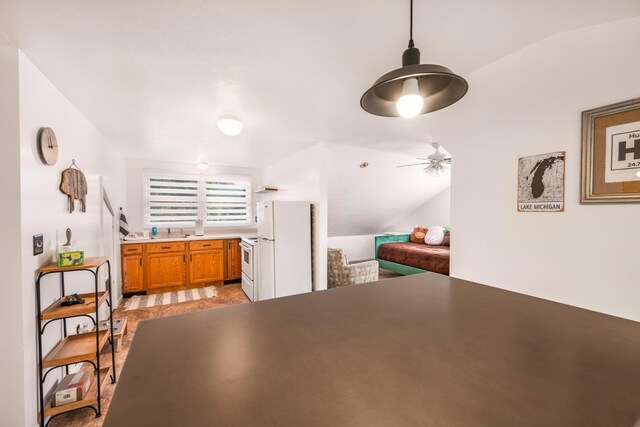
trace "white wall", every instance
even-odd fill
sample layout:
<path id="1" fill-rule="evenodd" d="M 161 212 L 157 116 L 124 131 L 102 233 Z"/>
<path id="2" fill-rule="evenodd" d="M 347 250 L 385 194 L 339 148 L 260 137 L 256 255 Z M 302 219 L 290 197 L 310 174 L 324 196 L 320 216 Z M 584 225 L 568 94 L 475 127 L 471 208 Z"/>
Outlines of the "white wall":
<path id="1" fill-rule="evenodd" d="M 391 227 L 394 231 L 398 231 L 410 233 L 414 227 L 419 226 L 442 225 L 449 226 L 451 221 L 451 188 L 450 186 L 414 211 L 405 216 L 399 220 Z"/>
<path id="2" fill-rule="evenodd" d="M 357 261 L 370 260 L 375 258 L 375 234 L 371 235 L 349 236 L 344 236 L 328 237 L 328 247 L 331 248 L 342 249 L 349 262 Z"/>
<path id="3" fill-rule="evenodd" d="M 314 290 L 327 289 L 327 154 L 327 150 L 323 144 L 317 144 L 264 169 L 261 185 L 279 188 L 277 192 L 263 194 L 261 200 L 308 201 L 314 204 L 314 213 L 315 217 L 314 228 Z"/>
<path id="4" fill-rule="evenodd" d="M 33 287 L 33 282 L 26 287 L 21 282 L 21 273 L 22 257 L 15 254 L 21 254 L 21 247 L 26 244 L 20 233 L 20 138 L 19 115 L 19 92 L 18 88 L 19 72 L 18 49 L 0 46 L 0 113 L 0 145 L 2 149 L 0 157 L 0 180 L 3 184 L 2 205 L 0 212 L 0 220 L 3 225 L 3 239 L 6 244 L 0 245 L 0 259 L 6 260 L 0 264 L 0 274 L 2 278 L 0 289 L 0 323 L 3 327 L 0 359 L 0 426 L 25 426 L 25 408 L 24 357 L 24 340 L 28 333 L 23 333 L 22 315 L 23 311 L 22 294 Z M 27 329 L 30 334 L 29 343 L 34 341 L 34 329 Z M 32 300 L 30 307 L 35 306 Z M 28 399 L 33 400 L 33 394 Z"/>
<path id="5" fill-rule="evenodd" d="M 403 217 L 387 229 L 379 228 L 380 231 L 376 234 L 357 235 L 349 236 L 334 236 L 328 238 L 328 248 L 341 248 L 346 255 L 349 261 L 358 261 L 375 259 L 375 236 L 388 231 L 410 233 L 415 226 L 424 225 L 424 226 L 437 225 L 450 225 L 451 203 L 451 188 L 448 187 L 414 211 Z"/>
<path id="6" fill-rule="evenodd" d="M 144 229 L 143 224 L 143 174 L 145 169 L 178 173 L 196 174 L 203 173 L 198 169 L 196 164 L 173 162 L 165 162 L 142 160 L 129 159 L 126 163 L 127 173 L 127 209 L 125 212 L 130 231 L 141 231 Z M 262 170 L 255 168 L 246 168 L 217 166 L 212 165 L 205 174 L 246 175 L 251 177 L 253 189 L 255 189 L 262 176 Z M 244 232 L 248 230 L 255 230 L 255 226 L 236 229 L 230 229 L 218 230 L 222 233 L 231 233 L 237 230 Z M 216 230 L 207 230 L 207 234 L 215 234 Z M 257 199 L 255 197 L 252 202 L 252 210 L 254 203 Z"/>
<path id="7" fill-rule="evenodd" d="M 579 205 L 580 173 L 581 111 L 640 96 L 640 57 L 637 53 L 640 42 L 640 17 L 563 33 L 541 41 L 467 76 L 471 89 L 467 97 L 449 110 L 425 123 L 438 139 L 451 141 L 449 148 L 455 160 L 455 172 L 452 177 L 452 276 L 457 277 L 640 321 L 640 288 L 636 263 L 640 238 L 640 204 L 616 205 Z M 515 208 L 518 157 L 558 151 L 567 151 L 565 213 L 518 213 Z"/>
<path id="8" fill-rule="evenodd" d="M 362 147 L 333 144 L 325 144 L 329 154 L 328 183 L 329 201 L 329 236 L 355 236 L 377 234 L 389 230 L 401 217 L 417 209 L 450 185 L 450 177 L 428 177 L 420 167 L 396 168 L 400 165 L 417 163 L 416 156 L 424 157 L 434 152 L 425 135 L 424 152 L 415 155 L 377 150 Z M 369 166 L 365 168 L 358 166 L 363 162 L 368 162 Z"/>
<path id="9" fill-rule="evenodd" d="M 36 425 L 37 409 L 37 376 L 34 272 L 38 267 L 51 261 L 56 247 L 56 234 L 62 241 L 66 227 L 71 228 L 78 243 L 85 251 L 85 256 L 95 256 L 99 254 L 101 200 L 99 196 L 99 177 L 103 176 L 114 209 L 125 205 L 125 162 L 123 157 L 77 109 L 69 102 L 29 60 L 23 53 L 19 54 L 20 101 L 20 169 L 22 225 L 21 231 L 22 285 L 22 318 L 24 330 L 25 425 Z M 76 159 L 77 164 L 85 174 L 88 183 L 87 212 L 70 214 L 66 212 L 67 198 L 59 189 L 61 171 L 71 164 L 72 159 Z M 36 145 L 38 129 L 44 126 L 50 127 L 55 131 L 59 145 L 59 158 L 55 167 L 43 165 L 39 159 Z M 65 278 L 67 293 L 73 292 L 90 291 L 93 286 L 92 276 L 87 273 L 68 274 Z M 42 280 L 42 305 L 46 307 L 58 297 L 59 281 L 57 277 L 49 276 Z M 43 345 L 45 355 L 60 338 L 61 328 L 52 324 L 46 330 Z M 33 257 L 31 245 L 32 234 L 44 234 L 45 254 Z M 112 264 L 114 303 L 119 299 L 120 277 L 117 258 Z M 45 388 L 51 387 L 56 375 L 50 375 Z M 69 322 L 69 329 L 75 332 L 75 323 Z"/>

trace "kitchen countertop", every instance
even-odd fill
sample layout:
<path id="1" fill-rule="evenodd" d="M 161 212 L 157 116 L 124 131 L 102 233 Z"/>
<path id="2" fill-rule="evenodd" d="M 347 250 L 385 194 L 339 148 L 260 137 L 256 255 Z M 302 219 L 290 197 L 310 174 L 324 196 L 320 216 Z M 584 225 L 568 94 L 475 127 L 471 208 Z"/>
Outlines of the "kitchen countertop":
<path id="1" fill-rule="evenodd" d="M 450 426 L 503 427 L 556 426 L 634 426 L 640 415 L 640 323 L 432 273 L 411 276 L 141 322 L 138 326 L 103 427 L 298 426 Z"/>
<path id="2" fill-rule="evenodd" d="M 200 236 L 191 235 L 187 237 L 175 238 L 171 238 L 161 237 L 152 239 L 152 238 L 133 240 L 126 240 L 121 242 L 122 245 L 128 244 L 151 243 L 178 242 L 183 241 L 204 240 L 227 239 L 234 239 L 256 237 L 256 232 L 252 233 L 241 233 L 219 234 L 211 234 Z"/>

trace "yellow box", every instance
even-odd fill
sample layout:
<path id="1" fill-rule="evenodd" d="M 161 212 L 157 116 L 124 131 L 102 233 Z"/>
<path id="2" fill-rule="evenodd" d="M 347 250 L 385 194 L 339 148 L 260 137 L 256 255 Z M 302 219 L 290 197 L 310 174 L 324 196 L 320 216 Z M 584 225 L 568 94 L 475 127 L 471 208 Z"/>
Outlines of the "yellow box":
<path id="1" fill-rule="evenodd" d="M 59 267 L 65 267 L 80 266 L 84 264 L 84 251 L 72 251 L 70 252 L 59 252 L 58 255 L 57 263 Z"/>

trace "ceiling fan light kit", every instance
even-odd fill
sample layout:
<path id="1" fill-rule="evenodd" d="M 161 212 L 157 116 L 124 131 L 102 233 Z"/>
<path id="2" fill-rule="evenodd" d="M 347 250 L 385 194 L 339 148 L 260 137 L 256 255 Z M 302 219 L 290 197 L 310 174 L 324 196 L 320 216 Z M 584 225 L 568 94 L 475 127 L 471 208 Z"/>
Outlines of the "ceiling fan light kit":
<path id="1" fill-rule="evenodd" d="M 428 176 L 439 177 L 447 176 L 449 173 L 451 162 L 451 157 L 447 157 L 444 152 L 440 151 L 441 147 L 439 143 L 433 141 L 432 145 L 435 150 L 432 154 L 428 155 L 427 158 L 416 158 L 419 160 L 424 160 L 424 162 L 404 165 L 396 166 L 399 168 L 414 166 L 426 166 L 423 170 Z"/>
<path id="2" fill-rule="evenodd" d="M 411 118 L 447 107 L 461 99 L 468 92 L 468 84 L 464 78 L 455 74 L 449 69 L 443 66 L 432 64 L 420 64 L 420 51 L 414 46 L 413 35 L 413 0 L 410 0 L 410 38 L 408 46 L 402 56 L 402 67 L 385 74 L 377 80 L 364 94 L 361 99 L 360 104 L 365 111 L 378 116 Z"/>

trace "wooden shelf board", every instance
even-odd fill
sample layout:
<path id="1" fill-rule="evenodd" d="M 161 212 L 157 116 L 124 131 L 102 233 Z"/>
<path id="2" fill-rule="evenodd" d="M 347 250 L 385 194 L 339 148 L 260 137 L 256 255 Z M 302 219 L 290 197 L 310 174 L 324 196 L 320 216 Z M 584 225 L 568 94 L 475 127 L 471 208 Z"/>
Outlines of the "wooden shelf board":
<path id="1" fill-rule="evenodd" d="M 95 372 L 93 378 L 90 388 L 85 397 L 85 398 L 79 401 L 56 407 L 51 407 L 51 398 L 46 404 L 44 412 L 45 418 L 91 405 L 95 405 L 97 410 L 97 378 Z M 101 395 L 106 385 L 112 381 L 109 377 L 112 371 L 112 367 L 105 367 L 100 369 L 100 381 Z"/>
<path id="2" fill-rule="evenodd" d="M 77 363 L 82 361 L 95 359 L 96 355 L 96 341 L 95 332 L 90 332 L 81 334 L 71 335 L 62 339 L 47 355 L 42 362 L 42 369 L 49 368 L 68 364 Z M 109 337 L 110 329 L 99 332 L 99 352 L 103 348 Z"/>
<path id="3" fill-rule="evenodd" d="M 96 268 L 100 266 L 108 261 L 108 257 L 87 257 L 83 265 L 76 266 L 60 267 L 55 263 L 51 263 L 41 267 L 37 271 L 41 273 L 61 272 L 78 270 L 85 269 L 91 269 Z"/>
<path id="4" fill-rule="evenodd" d="M 274 187 L 258 187 L 254 192 L 254 193 L 261 194 L 265 193 L 274 192 L 278 191 L 278 189 Z"/>
<path id="5" fill-rule="evenodd" d="M 90 293 L 86 293 L 78 295 L 85 300 L 85 304 L 78 304 L 70 306 L 62 306 L 61 304 L 65 299 L 65 297 L 59 299 L 47 308 L 41 313 L 41 320 L 61 319 L 79 315 L 96 313 L 95 312 L 96 303 L 95 305 L 95 292 Z M 98 293 L 98 307 L 102 305 L 108 296 L 108 291 L 102 291 Z"/>

